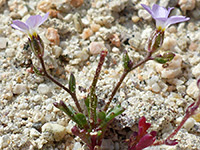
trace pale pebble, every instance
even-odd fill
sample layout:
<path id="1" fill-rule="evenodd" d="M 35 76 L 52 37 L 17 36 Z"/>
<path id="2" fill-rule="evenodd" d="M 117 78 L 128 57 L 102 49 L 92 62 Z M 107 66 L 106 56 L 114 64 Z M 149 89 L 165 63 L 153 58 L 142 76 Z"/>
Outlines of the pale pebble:
<path id="1" fill-rule="evenodd" d="M 39 93 L 44 95 L 50 93 L 51 91 L 50 87 L 47 85 L 42 83 L 42 85 L 41 83 L 38 87 L 38 91 Z"/>
<path id="2" fill-rule="evenodd" d="M 195 77 L 196 78 L 200 77 L 200 62 L 199 64 L 194 66 L 193 68 L 192 66 L 192 73 Z"/>
<path id="3" fill-rule="evenodd" d="M 103 42 L 92 42 L 91 44 L 90 42 L 89 49 L 91 54 L 94 55 L 100 54 L 102 50 L 106 50 L 106 48 Z"/>
<path id="4" fill-rule="evenodd" d="M 82 61 L 86 61 L 89 57 L 89 55 L 88 55 L 86 50 L 81 50 L 83 51 L 75 51 L 74 54 L 76 58 L 80 58 Z"/>
<path id="5" fill-rule="evenodd" d="M 189 85 L 187 88 L 186 93 L 190 96 L 195 99 L 197 99 L 199 94 L 199 90 L 197 86 L 196 80 L 193 80 Z"/>
<path id="6" fill-rule="evenodd" d="M 92 23 L 90 26 L 90 27 L 93 32 L 97 32 L 100 28 L 101 26 L 98 24 Z"/>
<path id="7" fill-rule="evenodd" d="M 45 123 L 42 127 L 42 133 L 43 135 L 46 131 L 48 135 L 51 136 L 53 137 L 51 139 L 56 141 L 60 141 L 65 135 L 66 133 L 66 129 L 65 127 L 55 123 Z"/>
<path id="8" fill-rule="evenodd" d="M 93 36 L 93 32 L 90 28 L 86 28 L 83 30 L 83 34 L 82 32 L 81 36 L 84 40 L 88 39 L 92 34 Z"/>
<path id="9" fill-rule="evenodd" d="M 195 8 L 196 0 L 179 0 L 178 4 L 179 4 L 181 9 L 184 13 L 188 10 L 193 10 Z"/>
<path id="10" fill-rule="evenodd" d="M 141 19 L 137 16 L 132 16 L 132 18 L 131 18 L 134 23 L 136 23 Z"/>
<path id="11" fill-rule="evenodd" d="M 0 38 L 0 49 L 2 49 L 6 48 L 7 44 L 7 38 L 1 37 Z"/>
<path id="12" fill-rule="evenodd" d="M 117 12 L 119 12 L 123 10 L 124 10 L 124 9 L 127 5 L 128 4 L 128 0 L 113 0 L 115 1 L 111 1 L 108 3 L 110 10 Z"/>
<path id="13" fill-rule="evenodd" d="M 76 142 L 75 141 L 74 146 L 72 150 L 83 150 L 82 147 L 81 143 L 80 142 Z"/>
<path id="14" fill-rule="evenodd" d="M 63 52 L 61 47 L 60 47 L 56 45 L 55 45 L 53 49 L 52 48 L 53 53 L 57 59 L 58 57 L 59 59 L 59 57 L 62 53 Z"/>
<path id="15" fill-rule="evenodd" d="M 113 47 L 112 50 L 113 53 L 119 53 L 120 52 L 119 48 L 115 47 Z"/>
<path id="16" fill-rule="evenodd" d="M 139 17 L 144 19 L 145 20 L 150 20 L 151 19 L 151 15 L 145 10 L 141 9 L 138 11 L 138 15 Z"/>
<path id="17" fill-rule="evenodd" d="M 174 37 L 166 37 L 164 40 L 162 47 L 164 50 L 169 50 L 169 51 L 173 50 L 173 48 L 177 45 L 176 40 Z"/>
<path id="18" fill-rule="evenodd" d="M 47 11 L 51 9 L 52 5 L 53 4 L 49 1 L 43 0 L 39 2 L 37 6 L 37 10 L 38 9 L 46 13 Z"/>
<path id="19" fill-rule="evenodd" d="M 28 8 L 25 6 L 23 6 L 23 7 L 19 9 L 18 13 L 21 17 L 25 16 L 28 12 Z"/>
<path id="20" fill-rule="evenodd" d="M 5 52 L 8 57 L 12 57 L 16 55 L 15 54 L 16 50 L 13 48 L 7 48 L 5 51 Z"/>
<path id="21" fill-rule="evenodd" d="M 169 79 L 174 78 L 178 76 L 182 73 L 181 67 L 182 63 L 182 57 L 180 55 L 176 55 L 172 61 L 167 64 L 169 65 L 165 68 L 163 68 L 162 64 L 157 64 L 156 70 L 160 73 L 162 78 L 166 78 Z"/>
<path id="22" fill-rule="evenodd" d="M 11 140 L 9 135 L 2 135 L 0 138 L 0 147 L 1 149 L 5 148 L 10 144 Z"/>
<path id="23" fill-rule="evenodd" d="M 16 84 L 13 89 L 13 93 L 16 94 L 26 93 L 28 91 L 27 88 L 26 84 Z"/>
<path id="24" fill-rule="evenodd" d="M 193 128 L 196 121 L 194 120 L 196 119 L 190 118 L 184 123 L 183 128 L 184 128 L 188 131 L 192 128 Z M 182 122 L 182 119 L 181 120 Z"/>
<path id="25" fill-rule="evenodd" d="M 154 83 L 151 88 L 152 91 L 156 93 L 157 93 L 161 91 L 160 85 L 159 87 L 158 83 Z"/>
<path id="26" fill-rule="evenodd" d="M 39 137 L 40 136 L 40 132 L 35 129 L 36 128 L 31 128 L 30 133 L 30 137 L 33 137 L 31 138 L 35 137 Z"/>

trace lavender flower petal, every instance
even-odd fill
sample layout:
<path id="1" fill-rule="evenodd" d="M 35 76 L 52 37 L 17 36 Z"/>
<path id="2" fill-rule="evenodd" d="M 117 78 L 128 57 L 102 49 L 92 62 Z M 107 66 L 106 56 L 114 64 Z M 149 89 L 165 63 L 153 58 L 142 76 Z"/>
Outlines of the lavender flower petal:
<path id="1" fill-rule="evenodd" d="M 29 27 L 23 22 L 18 20 L 14 20 L 13 23 L 14 24 L 11 24 L 12 27 L 16 29 L 27 33 L 27 32 L 29 29 Z"/>
<path id="2" fill-rule="evenodd" d="M 34 15 L 36 16 L 31 16 L 26 20 L 26 24 L 31 28 L 33 28 L 38 27 L 38 23 L 40 23 L 42 19 L 43 18 L 39 15 Z"/>
<path id="3" fill-rule="evenodd" d="M 169 17 L 165 23 L 166 28 L 167 27 L 171 25 L 171 24 L 175 24 L 181 22 L 187 21 L 191 18 L 183 16 L 182 16 L 171 16 L 170 19 Z"/>
<path id="4" fill-rule="evenodd" d="M 38 26 L 39 26 L 44 23 L 47 19 L 49 15 L 49 11 L 48 13 L 46 13 L 38 24 Z"/>
<path id="5" fill-rule="evenodd" d="M 147 10 L 152 16 L 154 19 L 153 15 L 154 17 L 154 14 L 150 8 L 151 7 L 146 6 L 148 5 L 142 4 L 141 4 L 143 8 Z"/>

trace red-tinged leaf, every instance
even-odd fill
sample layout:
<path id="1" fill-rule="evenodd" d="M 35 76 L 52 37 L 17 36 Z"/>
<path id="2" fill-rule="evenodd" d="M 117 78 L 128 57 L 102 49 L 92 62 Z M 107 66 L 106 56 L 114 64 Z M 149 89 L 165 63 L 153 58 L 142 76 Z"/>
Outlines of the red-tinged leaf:
<path id="1" fill-rule="evenodd" d="M 141 138 L 139 142 L 136 146 L 136 150 L 141 150 L 152 145 L 155 140 L 155 139 L 151 134 L 147 134 Z"/>
<path id="2" fill-rule="evenodd" d="M 146 119 L 143 115 L 142 119 L 141 117 L 138 124 L 139 130 L 138 135 L 141 137 L 145 135 L 146 133 L 147 135 L 147 132 L 148 128 L 152 125 L 150 123 L 146 123 Z"/>

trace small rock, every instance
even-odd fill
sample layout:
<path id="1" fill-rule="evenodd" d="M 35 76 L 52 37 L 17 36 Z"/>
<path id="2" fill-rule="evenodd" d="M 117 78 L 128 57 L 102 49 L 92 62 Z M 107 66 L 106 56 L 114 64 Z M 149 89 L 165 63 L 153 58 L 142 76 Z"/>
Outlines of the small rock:
<path id="1" fill-rule="evenodd" d="M 132 16 L 132 18 L 131 18 L 134 23 L 136 23 L 141 19 L 137 16 Z"/>
<path id="2" fill-rule="evenodd" d="M 82 147 L 81 143 L 80 142 L 76 142 L 75 141 L 74 146 L 72 150 L 83 150 Z"/>
<path id="3" fill-rule="evenodd" d="M 119 47 L 120 47 L 121 43 L 120 42 L 119 36 L 116 34 L 112 34 L 109 39 L 110 39 L 111 42 L 114 46 Z"/>
<path id="4" fill-rule="evenodd" d="M 53 55 L 54 54 L 56 58 L 60 58 L 59 57 L 62 53 L 63 52 L 61 47 L 60 47 L 56 45 L 55 45 L 52 51 L 53 51 Z"/>
<path id="5" fill-rule="evenodd" d="M 198 44 L 194 42 L 191 42 L 190 46 L 189 44 L 189 50 L 193 51 L 197 50 L 198 46 Z"/>
<path id="6" fill-rule="evenodd" d="M 5 52 L 6 54 L 6 56 L 11 57 L 15 56 L 15 54 L 16 50 L 13 48 L 6 48 Z"/>
<path id="7" fill-rule="evenodd" d="M 195 77 L 196 78 L 200 77 L 200 62 L 199 64 L 194 66 L 192 69 L 192 73 Z"/>
<path id="8" fill-rule="evenodd" d="M 7 39 L 3 37 L 0 37 L 0 49 L 2 49 L 6 48 L 7 43 Z"/>
<path id="9" fill-rule="evenodd" d="M 42 83 L 42 85 L 41 83 L 38 87 L 38 92 L 41 94 L 47 94 L 51 92 L 50 87 L 47 85 Z"/>
<path id="10" fill-rule="evenodd" d="M 59 45 L 60 43 L 60 37 L 58 33 L 57 29 L 55 29 L 51 27 L 50 26 L 47 30 L 46 37 L 52 44 L 53 45 Z"/>
<path id="11" fill-rule="evenodd" d="M 16 84 L 13 89 L 13 93 L 16 94 L 26 93 L 28 90 L 27 91 L 27 86 L 24 84 Z"/>
<path id="12" fill-rule="evenodd" d="M 186 10 L 193 10 L 194 9 L 196 4 L 196 0 L 179 0 L 178 5 L 179 3 L 181 9 L 185 14 L 186 12 Z"/>
<path id="13" fill-rule="evenodd" d="M 151 15 L 145 10 L 141 9 L 138 11 L 138 15 L 139 17 L 144 19 L 145 20 L 150 20 L 151 19 Z"/>
<path id="14" fill-rule="evenodd" d="M 84 0 L 71 0 L 70 3 L 73 7 L 77 8 L 81 6 L 84 2 Z"/>
<path id="15" fill-rule="evenodd" d="M 102 50 L 105 50 L 106 48 L 103 42 L 92 42 L 91 44 L 90 42 L 89 49 L 91 54 L 94 55 L 100 54 Z"/>
<path id="16" fill-rule="evenodd" d="M 176 43 L 176 39 L 172 37 L 166 37 L 164 40 L 162 47 L 164 50 L 173 50 L 173 49 L 177 44 Z"/>
<path id="17" fill-rule="evenodd" d="M 186 93 L 190 96 L 195 99 L 197 99 L 199 94 L 199 90 L 197 86 L 196 80 L 193 80 L 189 85 L 187 88 Z"/>
<path id="18" fill-rule="evenodd" d="M 188 132 L 192 127 L 193 129 L 194 123 L 195 125 L 195 120 L 193 118 L 189 118 L 185 123 L 183 126 L 183 128 L 185 128 Z"/>
<path id="19" fill-rule="evenodd" d="M 156 70 L 160 73 L 162 78 L 166 78 L 169 79 L 174 78 L 178 76 L 182 73 L 181 67 L 182 63 L 182 57 L 180 55 L 176 55 L 172 61 L 167 64 L 169 65 L 165 68 L 164 69 L 162 64 L 157 64 Z"/>
<path id="20" fill-rule="evenodd" d="M 51 136 L 48 138 L 56 141 L 59 141 L 65 136 L 66 132 L 66 128 L 63 126 L 58 124 L 50 123 L 45 123 L 42 127 L 42 134 L 45 134 Z"/>
<path id="21" fill-rule="evenodd" d="M 84 40 L 87 39 L 92 35 L 93 35 L 93 31 L 89 28 L 85 28 L 83 31 L 82 35 L 81 35 Z"/>
<path id="22" fill-rule="evenodd" d="M 30 133 L 30 137 L 39 137 L 40 136 L 40 132 L 38 132 L 35 128 L 31 128 Z"/>
<path id="23" fill-rule="evenodd" d="M 87 60 L 89 56 L 86 51 L 87 50 L 83 50 L 81 51 L 75 51 L 74 54 L 76 58 L 80 58 L 82 61 L 86 61 Z"/>
<path id="24" fill-rule="evenodd" d="M 109 5 L 110 10 L 117 12 L 119 12 L 123 10 L 124 10 L 124 9 L 128 4 L 128 0 L 113 0 L 115 1 L 111 1 L 110 0 Z"/>
<path id="25" fill-rule="evenodd" d="M 79 13 L 77 13 L 73 15 L 73 19 L 74 25 L 77 31 L 80 33 L 83 31 L 83 24 Z"/>
<path id="26" fill-rule="evenodd" d="M 90 27 L 93 32 L 97 32 L 100 28 L 101 26 L 98 24 L 92 23 L 90 26 Z"/>
<path id="27" fill-rule="evenodd" d="M 49 11 L 48 9 L 49 15 L 49 16 L 53 18 L 57 18 L 58 16 L 59 11 L 54 9 L 50 9 Z"/>
<path id="28" fill-rule="evenodd" d="M 47 11 L 51 9 L 52 5 L 53 4 L 49 1 L 42 0 L 44 1 L 40 1 L 37 6 L 38 9 L 41 10 L 41 11 L 46 13 Z"/>
<path id="29" fill-rule="evenodd" d="M 151 88 L 152 91 L 156 93 L 159 93 L 161 90 L 160 85 L 159 87 L 158 83 L 154 83 Z"/>

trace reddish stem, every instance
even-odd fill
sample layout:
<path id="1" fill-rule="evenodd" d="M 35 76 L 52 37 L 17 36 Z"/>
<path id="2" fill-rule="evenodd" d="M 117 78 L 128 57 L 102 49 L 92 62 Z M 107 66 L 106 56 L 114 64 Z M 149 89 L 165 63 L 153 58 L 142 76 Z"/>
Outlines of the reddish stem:
<path id="1" fill-rule="evenodd" d="M 114 89 L 109 99 L 104 108 L 104 111 L 107 111 L 114 96 L 122 83 L 124 79 L 127 75 L 128 73 L 141 65 L 145 63 L 149 60 L 151 60 L 151 57 L 152 53 L 150 52 L 148 52 L 146 57 L 142 60 L 141 61 L 134 65 L 133 66 L 130 70 L 127 70 L 125 69 L 120 79 Z"/>
<path id="2" fill-rule="evenodd" d="M 75 103 L 76 106 L 79 112 L 83 113 L 83 110 L 81 108 L 75 93 L 72 92 L 67 88 L 59 82 L 54 79 L 51 75 L 49 75 L 46 69 L 44 61 L 42 56 L 37 57 L 39 58 L 43 71 L 44 75 L 53 82 L 63 89 L 70 94 Z"/>

